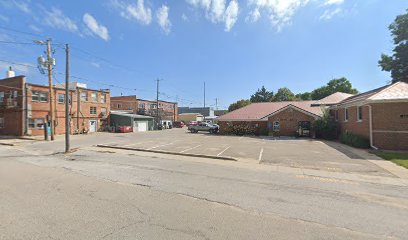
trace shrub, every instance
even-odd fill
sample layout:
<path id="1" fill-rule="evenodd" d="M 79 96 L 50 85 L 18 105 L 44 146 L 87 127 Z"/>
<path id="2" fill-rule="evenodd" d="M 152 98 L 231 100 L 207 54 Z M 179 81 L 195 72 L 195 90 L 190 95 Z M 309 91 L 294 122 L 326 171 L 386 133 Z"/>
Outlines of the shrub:
<path id="1" fill-rule="evenodd" d="M 358 148 L 368 148 L 370 147 L 370 143 L 369 140 L 363 137 L 350 133 L 344 133 L 340 135 L 340 141 L 345 144 Z"/>
<path id="2" fill-rule="evenodd" d="M 237 124 L 235 125 L 229 125 L 226 132 L 228 134 L 233 134 L 241 136 L 244 135 L 251 135 L 255 134 L 255 130 L 254 127 L 253 127 L 248 124 Z"/>
<path id="3" fill-rule="evenodd" d="M 314 122 L 314 126 L 313 127 L 315 131 L 317 139 L 318 138 L 326 139 L 328 140 L 332 140 L 337 138 L 337 124 L 329 119 L 319 119 Z"/>

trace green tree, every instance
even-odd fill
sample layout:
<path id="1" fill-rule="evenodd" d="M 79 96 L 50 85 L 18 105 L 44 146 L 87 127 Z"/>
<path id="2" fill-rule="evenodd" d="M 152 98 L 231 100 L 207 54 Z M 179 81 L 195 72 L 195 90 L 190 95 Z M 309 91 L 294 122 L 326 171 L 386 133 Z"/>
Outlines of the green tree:
<path id="1" fill-rule="evenodd" d="M 251 101 L 247 99 L 243 99 L 241 100 L 240 100 L 236 102 L 231 104 L 228 109 L 229 112 L 233 111 L 240 108 L 244 107 L 252 103 L 251 102 Z"/>
<path id="2" fill-rule="evenodd" d="M 408 82 L 408 8 L 404 14 L 397 16 L 393 23 L 389 25 L 389 29 L 393 38 L 394 44 L 395 46 L 393 50 L 392 56 L 389 56 L 382 53 L 381 58 L 379 61 L 379 66 L 385 71 L 391 72 L 392 81 L 394 82 L 401 81 Z"/>
<path id="3" fill-rule="evenodd" d="M 273 101 L 277 102 L 288 101 L 292 101 L 296 99 L 295 95 L 287 88 L 285 86 L 284 88 L 280 88 L 274 96 Z"/>
<path id="4" fill-rule="evenodd" d="M 336 92 L 342 92 L 344 93 L 355 94 L 359 92 L 354 88 L 352 86 L 351 82 L 346 79 L 348 78 L 343 77 L 342 78 L 334 79 L 328 82 L 326 86 L 323 86 L 312 91 L 311 94 L 311 98 L 314 100 L 319 100 Z"/>
<path id="5" fill-rule="evenodd" d="M 271 102 L 273 99 L 273 93 L 272 91 L 268 91 L 263 85 L 260 90 L 259 88 L 255 93 L 256 94 L 251 95 L 250 101 L 254 103 L 259 102 Z"/>
<path id="6" fill-rule="evenodd" d="M 295 95 L 296 99 L 298 100 L 302 100 L 306 101 L 307 100 L 312 100 L 311 95 L 311 93 L 309 92 L 305 92 L 303 93 L 299 93 Z"/>

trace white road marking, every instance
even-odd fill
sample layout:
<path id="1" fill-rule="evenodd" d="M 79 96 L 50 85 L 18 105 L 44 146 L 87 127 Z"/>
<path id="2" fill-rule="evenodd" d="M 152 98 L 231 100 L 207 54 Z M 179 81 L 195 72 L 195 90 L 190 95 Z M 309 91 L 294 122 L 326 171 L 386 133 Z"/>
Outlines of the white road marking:
<path id="1" fill-rule="evenodd" d="M 224 153 L 224 152 L 230 148 L 230 146 L 229 146 L 226 148 L 218 154 L 216 155 L 219 156 Z"/>
<path id="2" fill-rule="evenodd" d="M 137 145 L 145 143 L 151 142 L 153 141 L 147 141 L 145 142 L 141 142 L 135 143 L 124 145 L 121 146 L 125 147 L 130 147 L 136 145 Z"/>
<path id="3" fill-rule="evenodd" d="M 179 152 L 182 153 L 192 150 L 201 146 L 203 145 L 201 144 L 202 145 L 198 145 L 194 147 L 186 149 L 182 151 Z"/>
<path id="4" fill-rule="evenodd" d="M 152 147 L 147 149 L 148 150 L 156 149 L 157 148 L 170 145 L 174 143 L 167 143 L 169 144 L 165 144 Z"/>
<path id="5" fill-rule="evenodd" d="M 261 148 L 258 159 L 258 161 L 261 161 L 262 160 L 262 156 L 263 154 L 264 148 Z"/>

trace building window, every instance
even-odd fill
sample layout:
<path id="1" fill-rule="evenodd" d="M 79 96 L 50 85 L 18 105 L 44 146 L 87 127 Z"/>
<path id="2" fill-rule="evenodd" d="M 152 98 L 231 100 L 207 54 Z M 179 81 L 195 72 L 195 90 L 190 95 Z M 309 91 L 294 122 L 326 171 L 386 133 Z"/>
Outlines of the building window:
<path id="1" fill-rule="evenodd" d="M 345 108 L 344 111 L 344 120 L 345 122 L 348 121 L 349 117 L 348 110 L 348 108 Z"/>
<path id="2" fill-rule="evenodd" d="M 121 109 L 122 108 L 122 104 L 117 104 L 117 109 Z"/>
<path id="3" fill-rule="evenodd" d="M 357 121 L 361 122 L 363 119 L 363 108 L 364 107 L 360 106 L 358 107 L 357 108 Z"/>
<path id="4" fill-rule="evenodd" d="M 43 129 L 44 127 L 44 119 L 30 119 L 32 118 L 28 119 L 28 125 L 30 129 Z"/>
<path id="5" fill-rule="evenodd" d="M 40 99 L 40 92 L 38 91 L 32 91 L 32 101 L 39 101 Z"/>
<path id="6" fill-rule="evenodd" d="M 91 98 L 92 102 L 97 102 L 97 93 L 91 93 Z"/>
<path id="7" fill-rule="evenodd" d="M 3 103 L 4 99 L 4 92 L 0 92 L 0 103 Z"/>
<path id="8" fill-rule="evenodd" d="M 48 92 L 40 92 L 39 97 L 40 95 L 40 102 L 48 102 Z"/>
<path id="9" fill-rule="evenodd" d="M 279 121 L 275 121 L 273 124 L 273 131 L 279 131 L 280 129 L 280 122 Z"/>
<path id="10" fill-rule="evenodd" d="M 339 113 L 337 108 L 335 111 L 335 121 L 339 121 L 338 120 Z"/>
<path id="11" fill-rule="evenodd" d="M 101 94 L 101 103 L 106 103 L 106 94 Z"/>
<path id="12" fill-rule="evenodd" d="M 64 103 L 65 101 L 65 94 L 58 94 L 58 103 Z"/>
<path id="13" fill-rule="evenodd" d="M 145 104 L 144 103 L 140 103 L 139 106 L 140 109 L 145 109 Z"/>
<path id="14" fill-rule="evenodd" d="M 105 108 L 101 108 L 101 114 L 106 115 L 107 111 L 107 109 Z"/>
<path id="15" fill-rule="evenodd" d="M 96 107 L 90 107 L 90 114 L 94 115 L 98 114 L 97 113 Z"/>
<path id="16" fill-rule="evenodd" d="M 5 126 L 5 122 L 4 117 L 1 117 L 0 120 L 0 128 L 4 128 Z"/>
<path id="17" fill-rule="evenodd" d="M 86 92 L 81 92 L 80 94 L 80 98 L 82 102 L 87 101 L 88 101 L 88 93 Z"/>
<path id="18" fill-rule="evenodd" d="M 156 104 L 150 104 L 150 108 L 152 109 L 156 109 Z"/>

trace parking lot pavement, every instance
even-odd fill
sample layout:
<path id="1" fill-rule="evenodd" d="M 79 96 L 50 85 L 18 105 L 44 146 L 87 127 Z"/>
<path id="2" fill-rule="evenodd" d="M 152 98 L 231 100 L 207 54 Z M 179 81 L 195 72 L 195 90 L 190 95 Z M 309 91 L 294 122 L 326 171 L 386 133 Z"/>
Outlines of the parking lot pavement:
<path id="1" fill-rule="evenodd" d="M 394 175 L 351 150 L 347 147 L 337 143 L 324 142 L 310 139 L 295 139 L 287 138 L 278 140 L 267 137 L 235 136 L 227 136 L 204 133 L 191 133 L 187 132 L 186 128 L 159 131 L 118 135 L 111 137 L 107 137 L 98 142 L 108 145 L 147 150 L 155 150 L 182 153 L 197 154 L 235 158 L 242 161 L 264 164 L 268 164 L 286 166 L 307 169 L 312 169 L 336 172 L 357 173 L 369 175 L 395 177 Z"/>

